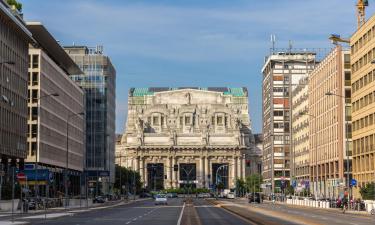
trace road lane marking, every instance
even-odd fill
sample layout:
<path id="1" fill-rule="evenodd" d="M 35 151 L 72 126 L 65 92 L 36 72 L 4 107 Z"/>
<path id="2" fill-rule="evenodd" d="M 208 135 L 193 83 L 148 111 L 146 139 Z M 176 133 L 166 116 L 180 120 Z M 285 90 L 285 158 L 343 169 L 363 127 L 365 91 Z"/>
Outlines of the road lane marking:
<path id="1" fill-rule="evenodd" d="M 181 225 L 181 222 L 183 214 L 185 207 L 185 202 L 182 207 L 181 212 L 178 219 L 177 224 L 177 225 Z"/>

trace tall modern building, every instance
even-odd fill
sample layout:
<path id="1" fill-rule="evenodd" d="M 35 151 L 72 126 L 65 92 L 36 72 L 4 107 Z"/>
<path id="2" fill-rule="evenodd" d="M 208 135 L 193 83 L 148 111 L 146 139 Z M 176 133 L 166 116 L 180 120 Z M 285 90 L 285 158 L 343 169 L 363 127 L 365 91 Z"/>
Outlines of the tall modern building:
<path id="1" fill-rule="evenodd" d="M 28 45 L 33 42 L 32 35 L 27 29 L 21 16 L 17 10 L 9 6 L 6 1 L 0 0 L 0 39 L 1 43 L 0 48 L 0 153 L 1 161 L 0 170 L 1 176 L 9 174 L 10 168 L 18 166 L 23 168 L 23 163 L 27 153 L 26 148 L 26 136 L 28 112 L 27 109 L 27 87 L 28 53 Z"/>
<path id="2" fill-rule="evenodd" d="M 273 192 L 281 192 L 283 187 L 289 185 L 291 173 L 291 101 L 291 92 L 300 79 L 315 67 L 316 54 L 311 52 L 304 51 L 298 52 L 294 51 L 280 52 L 273 51 L 266 59 L 262 69 L 263 77 L 263 81 L 262 85 L 263 91 L 263 166 L 263 177 L 266 187 L 265 192 L 269 194 Z"/>
<path id="3" fill-rule="evenodd" d="M 56 40 L 40 22 L 27 22 L 27 27 L 31 32 L 38 45 L 29 46 L 29 52 L 28 107 L 27 156 L 25 166 L 25 173 L 28 177 L 28 184 L 33 190 L 37 182 L 37 194 L 57 197 L 59 193 L 64 193 L 65 189 L 64 180 L 64 175 L 66 171 L 69 179 L 68 194 L 76 195 L 80 193 L 80 177 L 84 169 L 85 145 L 85 122 L 84 118 L 85 106 L 84 92 L 75 82 L 70 79 L 69 75 L 78 74 L 83 73 Z"/>
<path id="4" fill-rule="evenodd" d="M 358 181 L 358 185 L 354 189 L 354 194 L 359 197 L 359 188 L 367 184 L 375 181 L 375 65 L 372 63 L 375 58 L 375 16 L 372 16 L 369 20 L 356 31 L 350 39 L 351 55 L 351 61 L 352 77 L 351 81 L 352 89 L 352 103 L 353 111 L 352 115 L 353 127 L 353 177 Z"/>
<path id="5" fill-rule="evenodd" d="M 251 172 L 250 164 L 246 164 L 247 160 L 251 161 L 257 154 L 252 152 L 253 139 L 250 127 L 251 123 L 248 111 L 248 93 L 246 88 L 228 88 L 224 87 L 210 88 L 187 87 L 175 88 L 153 88 L 132 88 L 129 93 L 128 114 L 125 133 L 122 137 L 122 142 L 126 165 L 139 172 L 146 188 L 150 189 L 159 190 L 164 188 L 193 187 L 203 188 L 216 187 L 220 184 L 225 188 L 234 188 L 236 178 L 245 178 L 246 171 Z M 258 160 L 253 160 L 256 164 Z"/>
<path id="6" fill-rule="evenodd" d="M 293 172 L 292 175 L 296 180 L 296 192 L 308 191 L 310 178 L 309 150 L 309 124 L 308 93 L 308 76 L 304 76 L 298 83 L 292 91 L 292 158 L 292 168 Z"/>
<path id="7" fill-rule="evenodd" d="M 85 46 L 65 46 L 65 50 L 84 73 L 83 75 L 72 75 L 71 78 L 73 80 L 84 89 L 86 97 L 85 101 L 86 111 L 86 171 L 89 178 L 89 190 L 94 196 L 102 193 L 109 193 L 112 189 L 114 181 L 115 172 L 114 168 L 115 164 L 115 99 L 115 88 L 116 72 L 109 57 L 103 54 L 103 46 L 98 46 L 94 48 Z"/>
<path id="8" fill-rule="evenodd" d="M 311 190 L 317 198 L 336 198 L 344 193 L 348 181 L 351 177 L 351 157 L 352 153 L 351 144 L 351 106 L 350 102 L 351 96 L 350 78 L 351 80 L 350 61 L 350 54 L 348 50 L 343 50 L 339 44 L 316 67 L 309 76 L 309 89 L 308 93 L 309 119 L 310 178 L 312 182 Z"/>

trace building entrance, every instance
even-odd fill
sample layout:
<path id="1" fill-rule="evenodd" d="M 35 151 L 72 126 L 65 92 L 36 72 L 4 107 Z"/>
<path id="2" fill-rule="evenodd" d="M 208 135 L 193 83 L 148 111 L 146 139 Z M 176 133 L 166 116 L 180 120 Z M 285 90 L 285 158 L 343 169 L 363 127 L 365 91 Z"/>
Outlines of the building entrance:
<path id="1" fill-rule="evenodd" d="M 150 164 L 147 164 L 147 170 L 148 178 L 147 176 L 148 186 L 148 190 L 151 190 L 156 191 L 164 189 L 164 164 L 162 163 L 154 163 Z"/>
<path id="2" fill-rule="evenodd" d="M 229 182 L 228 184 L 229 178 L 229 166 L 227 163 L 223 164 L 217 163 L 213 163 L 212 166 L 212 170 L 213 178 L 212 176 L 213 183 L 217 188 L 226 189 L 230 188 L 229 187 Z"/>

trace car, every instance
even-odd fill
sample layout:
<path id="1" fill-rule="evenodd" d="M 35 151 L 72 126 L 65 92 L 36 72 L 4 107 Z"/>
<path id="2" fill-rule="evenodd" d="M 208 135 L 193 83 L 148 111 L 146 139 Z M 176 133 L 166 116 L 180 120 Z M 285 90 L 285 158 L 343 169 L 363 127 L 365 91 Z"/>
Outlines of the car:
<path id="1" fill-rule="evenodd" d="M 140 193 L 139 197 L 142 198 L 150 198 L 153 196 L 149 193 L 143 192 L 141 193 Z"/>
<path id="2" fill-rule="evenodd" d="M 104 203 L 105 201 L 105 200 L 102 196 L 98 196 L 94 198 L 93 203 Z"/>
<path id="3" fill-rule="evenodd" d="M 200 193 L 199 195 L 198 193 L 198 198 L 210 198 L 211 197 L 210 193 Z"/>
<path id="4" fill-rule="evenodd" d="M 164 194 L 157 194 L 155 197 L 155 205 L 161 205 L 159 204 L 166 205 L 168 204 L 167 200 L 167 196 Z"/>
<path id="5" fill-rule="evenodd" d="M 248 196 L 248 202 L 250 203 L 254 202 L 261 203 L 262 201 L 262 197 L 261 193 L 250 193 Z"/>
<path id="6" fill-rule="evenodd" d="M 177 193 L 169 193 L 165 196 L 167 196 L 167 198 L 177 198 L 178 197 Z"/>
<path id="7" fill-rule="evenodd" d="M 235 199 L 235 193 L 234 192 L 230 192 L 225 196 L 229 199 Z"/>

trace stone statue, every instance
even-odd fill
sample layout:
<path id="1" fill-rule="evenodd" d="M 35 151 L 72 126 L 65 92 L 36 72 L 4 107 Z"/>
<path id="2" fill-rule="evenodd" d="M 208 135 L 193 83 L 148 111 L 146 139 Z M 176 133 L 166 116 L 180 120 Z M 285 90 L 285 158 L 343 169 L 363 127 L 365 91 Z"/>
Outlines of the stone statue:
<path id="1" fill-rule="evenodd" d="M 177 145 L 177 133 L 174 129 L 173 134 L 174 145 Z"/>
<path id="2" fill-rule="evenodd" d="M 192 98 L 191 93 L 187 93 L 185 96 L 188 100 L 188 104 L 190 105 L 191 104 L 191 100 Z"/>

